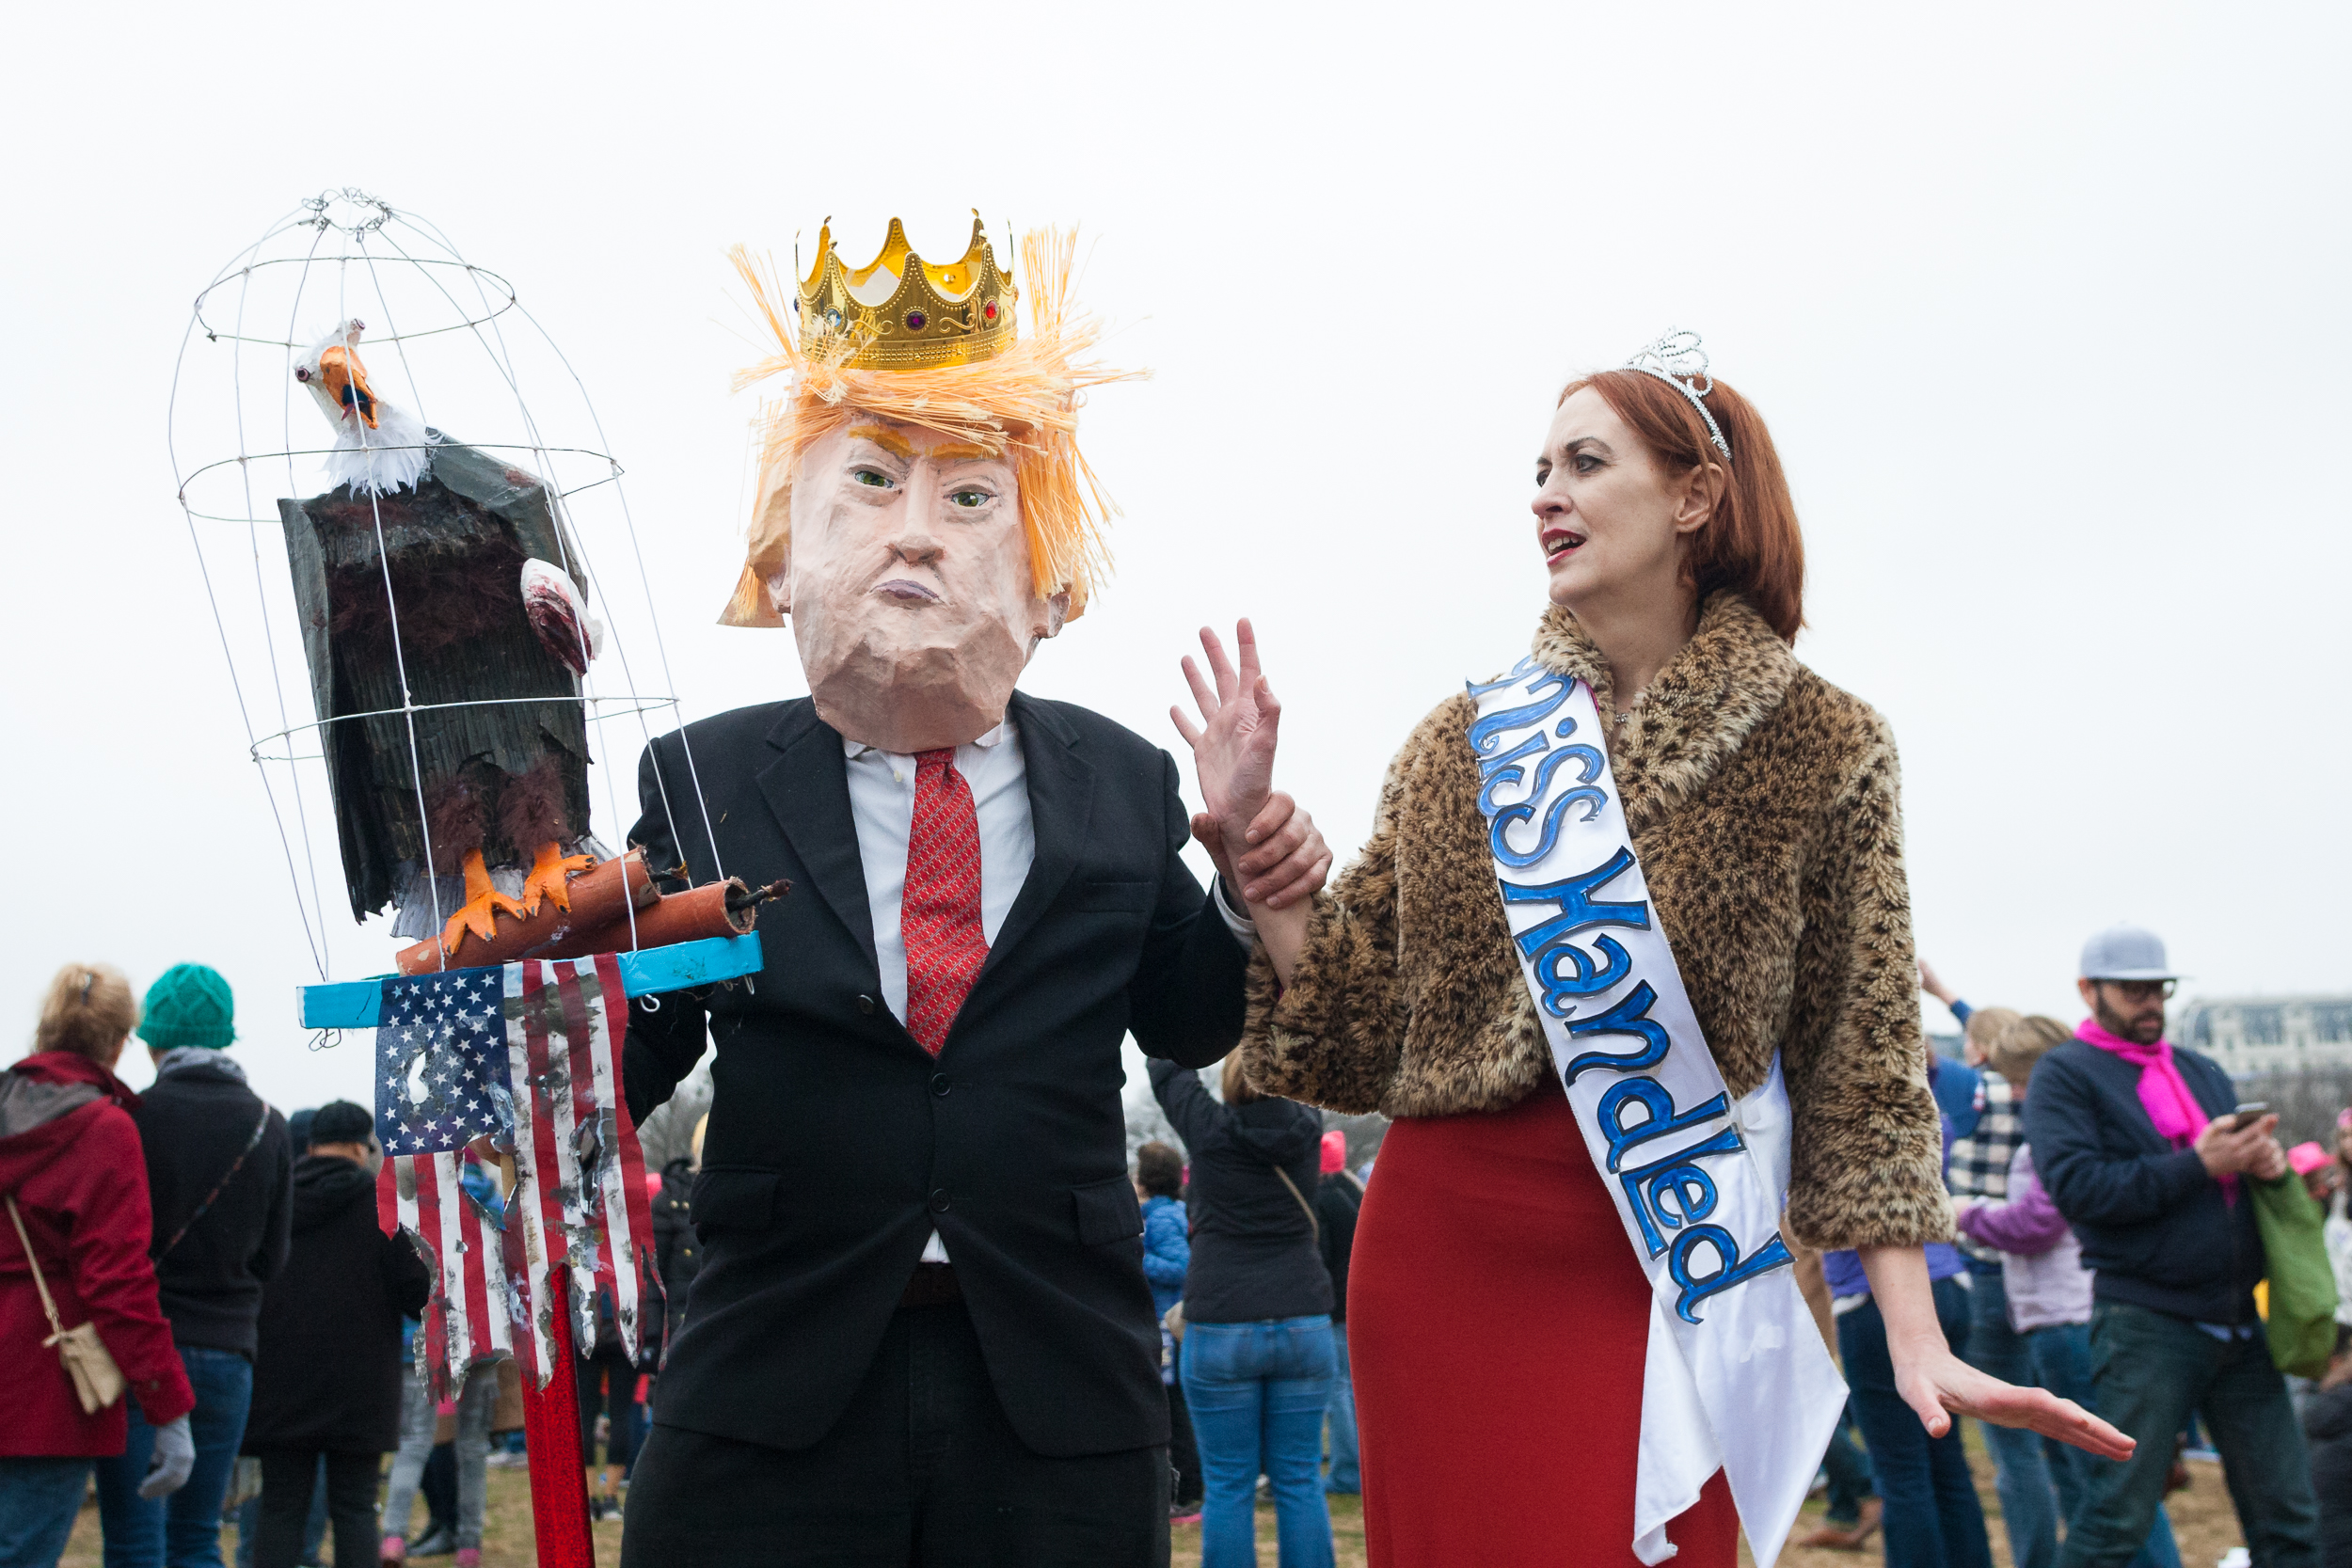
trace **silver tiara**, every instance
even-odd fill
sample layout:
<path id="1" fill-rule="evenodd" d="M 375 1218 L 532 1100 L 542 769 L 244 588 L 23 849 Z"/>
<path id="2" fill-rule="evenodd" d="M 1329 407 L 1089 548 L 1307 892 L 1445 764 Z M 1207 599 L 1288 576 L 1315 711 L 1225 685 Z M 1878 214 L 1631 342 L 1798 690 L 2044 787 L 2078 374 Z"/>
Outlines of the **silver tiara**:
<path id="1" fill-rule="evenodd" d="M 1703 401 L 1714 388 L 1708 358 L 1697 332 L 1670 327 L 1663 335 L 1630 357 L 1623 367 L 1657 377 L 1681 392 L 1696 409 L 1707 425 L 1712 443 L 1727 461 L 1732 452 L 1716 421 Z"/>

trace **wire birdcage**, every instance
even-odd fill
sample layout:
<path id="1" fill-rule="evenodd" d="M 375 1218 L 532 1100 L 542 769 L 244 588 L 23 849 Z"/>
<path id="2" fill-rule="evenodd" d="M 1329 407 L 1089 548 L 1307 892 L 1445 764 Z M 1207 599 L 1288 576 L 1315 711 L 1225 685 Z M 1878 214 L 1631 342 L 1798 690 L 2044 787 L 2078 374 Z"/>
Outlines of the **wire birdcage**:
<path id="1" fill-rule="evenodd" d="M 313 967 L 322 982 L 339 978 L 330 906 L 342 863 L 325 747 L 330 725 L 399 716 L 414 747 L 420 718 L 445 707 L 544 705 L 547 695 L 437 705 L 416 701 L 400 639 L 404 615 L 388 564 L 383 581 L 400 704 L 361 712 L 320 713 L 278 502 L 316 499 L 339 483 L 326 472 L 337 436 L 294 374 L 308 349 L 344 322 L 365 322 L 368 374 L 377 399 L 411 413 L 447 445 L 469 449 L 541 485 L 564 559 L 553 563 L 585 587 L 610 638 L 578 682 L 577 700 L 602 785 L 592 784 L 590 812 L 615 839 L 636 815 L 620 773 L 640 744 L 683 721 L 622 476 L 581 379 L 504 276 L 468 260 L 436 225 L 354 188 L 307 198 L 235 256 L 198 295 L 174 372 L 168 434 L 178 492 L 227 659 L 249 749 L 267 795 Z M 437 926 L 443 912 L 420 765 L 417 813 L 425 842 L 422 881 Z M 694 801 L 664 800 L 674 820 L 707 819 L 691 751 L 685 757 Z"/>

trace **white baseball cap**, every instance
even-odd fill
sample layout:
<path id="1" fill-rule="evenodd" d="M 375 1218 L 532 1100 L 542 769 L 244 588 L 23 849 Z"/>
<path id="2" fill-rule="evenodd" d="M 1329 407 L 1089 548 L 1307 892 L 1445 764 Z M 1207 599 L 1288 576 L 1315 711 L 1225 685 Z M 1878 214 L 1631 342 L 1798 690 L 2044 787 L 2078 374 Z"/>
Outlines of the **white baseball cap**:
<path id="1" fill-rule="evenodd" d="M 2118 925 L 2093 935 L 2083 946 L 2080 961 L 2081 977 L 2093 980 L 2153 981 L 2179 979 L 2179 975 L 2169 966 L 2164 942 L 2153 932 L 2129 925 Z"/>

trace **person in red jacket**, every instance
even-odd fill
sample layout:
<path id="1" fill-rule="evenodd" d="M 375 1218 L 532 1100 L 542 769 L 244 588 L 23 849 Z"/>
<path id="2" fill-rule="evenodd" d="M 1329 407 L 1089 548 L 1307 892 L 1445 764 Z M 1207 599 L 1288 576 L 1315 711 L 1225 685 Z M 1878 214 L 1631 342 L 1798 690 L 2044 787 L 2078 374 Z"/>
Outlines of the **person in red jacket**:
<path id="1" fill-rule="evenodd" d="M 87 1413 L 52 1338 L 50 1307 L 64 1329 L 91 1323 L 155 1432 L 155 1449 L 143 1494 L 160 1497 L 185 1481 L 194 1454 L 187 1417 L 195 1399 L 159 1304 L 156 1276 L 150 1259 L 151 1218 L 142 1145 L 131 1114 L 139 1101 L 112 1072 L 138 1014 L 126 978 L 109 966 L 75 964 L 58 972 L 41 1009 L 32 1053 L 0 1075 L 0 1192 L 9 1217 L 0 1223 L 0 1366 L 8 1369 L 9 1419 L 0 1423 L 0 1568 L 52 1568 L 64 1549 L 96 1459 L 119 1453 L 126 1443 L 126 1410 L 121 1399 Z"/>

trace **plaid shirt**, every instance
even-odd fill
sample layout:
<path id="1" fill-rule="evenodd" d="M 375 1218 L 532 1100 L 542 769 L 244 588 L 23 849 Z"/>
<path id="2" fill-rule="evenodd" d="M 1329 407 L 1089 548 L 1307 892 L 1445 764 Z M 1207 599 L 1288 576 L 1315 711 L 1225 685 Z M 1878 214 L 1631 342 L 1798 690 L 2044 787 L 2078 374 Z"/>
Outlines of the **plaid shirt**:
<path id="1" fill-rule="evenodd" d="M 2022 1116 L 2010 1085 L 1997 1073 L 1979 1069 L 1979 1118 L 1969 1136 L 1953 1140 L 1947 1183 L 1954 1196 L 1997 1201 L 2006 1199 L 2010 1164 L 2024 1140 Z M 1963 1236 L 1959 1239 L 1960 1247 L 1968 1257 L 1989 1262 L 1998 1262 L 2001 1253 Z"/>

